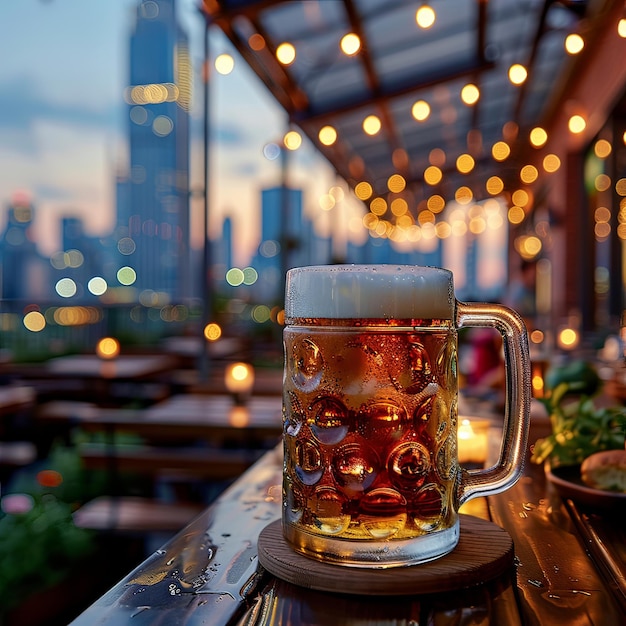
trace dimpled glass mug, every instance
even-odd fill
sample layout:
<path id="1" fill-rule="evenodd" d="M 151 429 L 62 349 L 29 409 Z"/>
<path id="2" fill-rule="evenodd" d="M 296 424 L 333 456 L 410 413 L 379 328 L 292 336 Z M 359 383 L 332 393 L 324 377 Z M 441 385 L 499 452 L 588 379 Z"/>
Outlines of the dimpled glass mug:
<path id="1" fill-rule="evenodd" d="M 284 453 L 282 526 L 285 539 L 298 552 L 321 561 L 359 567 L 380 568 L 421 563 L 446 555 L 457 545 L 460 531 L 458 507 L 472 497 L 500 492 L 513 485 L 521 473 L 527 438 L 530 401 L 530 372 L 526 326 L 515 312 L 500 305 L 458 302 L 455 298 L 451 271 L 432 267 L 385 265 L 331 265 L 294 268 L 287 273 L 285 306 L 283 411 Z M 457 328 L 473 326 L 495 327 L 503 336 L 506 378 L 506 396 L 503 439 L 498 464 L 483 470 L 462 470 L 457 459 Z"/>

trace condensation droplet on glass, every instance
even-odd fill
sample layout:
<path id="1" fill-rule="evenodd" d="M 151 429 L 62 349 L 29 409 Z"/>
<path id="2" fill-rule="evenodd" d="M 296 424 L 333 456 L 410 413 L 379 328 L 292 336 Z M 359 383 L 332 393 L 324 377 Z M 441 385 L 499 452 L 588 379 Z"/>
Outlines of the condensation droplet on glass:
<path id="1" fill-rule="evenodd" d="M 152 608 L 149 606 L 139 606 L 141 607 L 137 607 L 135 611 L 131 614 L 131 617 L 135 617 L 141 613 L 147 610 L 149 610 Z"/>
<path id="2" fill-rule="evenodd" d="M 334 452 L 331 462 L 332 471 L 338 485 L 350 493 L 361 493 L 370 487 L 378 475 L 379 471 L 379 462 L 378 457 L 374 450 L 367 444 L 354 442 L 342 446 Z"/>
<path id="3" fill-rule="evenodd" d="M 372 437 L 389 436 L 402 427 L 407 422 L 407 413 L 405 408 L 398 403 L 391 400 L 380 400 L 362 407 L 359 411 L 357 418 L 357 429 L 361 435 L 367 438 Z"/>
<path id="4" fill-rule="evenodd" d="M 321 379 L 323 371 L 323 358 L 320 350 L 316 343 L 310 339 L 304 339 L 294 345 L 292 353 L 293 362 L 292 377 L 295 384 L 298 388 L 304 391 L 312 391 L 319 383 Z"/>
<path id="5" fill-rule="evenodd" d="M 409 350 L 409 358 L 413 379 L 430 377 L 432 370 L 428 353 L 423 345 L 420 342 L 410 343 Z"/>
<path id="6" fill-rule="evenodd" d="M 317 444 L 313 441 L 303 440 L 296 443 L 294 456 L 296 475 L 303 484 L 308 485 L 314 485 L 319 481 L 323 474 L 322 455 Z"/>
<path id="7" fill-rule="evenodd" d="M 434 530 L 442 523 L 445 516 L 445 504 L 441 488 L 435 484 L 427 484 L 418 493 L 414 501 L 416 508 L 413 516 L 415 525 L 421 530 L 427 532 Z"/>
<path id="8" fill-rule="evenodd" d="M 395 516 L 371 516 L 361 515 L 361 525 L 371 537 L 379 540 L 388 539 L 399 533 L 406 525 L 406 521 L 407 517 L 406 512 Z M 385 550 L 388 548 L 385 545 Z"/>
<path id="9" fill-rule="evenodd" d="M 415 441 L 407 441 L 396 447 L 389 456 L 387 466 L 390 479 L 394 485 L 401 489 L 416 490 L 422 485 L 430 468 L 430 455 L 428 449 L 420 443 Z"/>
<path id="10" fill-rule="evenodd" d="M 349 414 L 347 409 L 342 402 L 335 398 L 325 396 L 317 400 L 312 404 L 311 409 L 313 413 L 312 423 L 310 425 L 313 435 L 322 443 L 328 445 L 333 445 L 338 443 L 344 439 L 349 429 Z"/>
<path id="11" fill-rule="evenodd" d="M 291 487 L 286 490 L 286 498 L 283 504 L 285 517 L 288 522 L 293 523 L 298 523 L 301 519 L 303 514 L 304 498 L 300 490 L 291 485 Z"/>
<path id="12" fill-rule="evenodd" d="M 350 522 L 350 515 L 343 512 L 344 507 L 346 500 L 338 491 L 331 487 L 322 487 L 317 489 L 308 502 L 313 518 L 313 524 L 319 533 L 330 535 L 337 535 L 346 530 Z"/>

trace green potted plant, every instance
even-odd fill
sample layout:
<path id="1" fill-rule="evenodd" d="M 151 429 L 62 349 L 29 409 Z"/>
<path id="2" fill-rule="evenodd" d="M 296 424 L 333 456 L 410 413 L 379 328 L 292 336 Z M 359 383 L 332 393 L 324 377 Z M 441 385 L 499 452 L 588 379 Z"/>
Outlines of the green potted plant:
<path id="1" fill-rule="evenodd" d="M 75 526 L 72 515 L 92 489 L 99 489 L 97 482 L 87 485 L 81 463 L 75 449 L 67 447 L 55 447 L 47 463 L 43 463 L 17 478 L 0 499 L 0 624 L 44 623 L 54 615 L 52 604 L 59 605 L 64 601 L 63 594 L 69 598 L 72 594 L 52 593 L 79 572 L 85 577 L 84 565 L 96 553 L 97 545 L 93 532 Z M 50 596 L 46 602 L 36 600 L 43 592 Z M 33 616 L 43 610 L 44 621 L 40 622 Z M 54 596 L 54 603 L 49 599 Z"/>
<path id="2" fill-rule="evenodd" d="M 549 462 L 552 467 L 579 464 L 594 452 L 624 448 L 626 420 L 626 406 L 598 406 L 597 397 L 602 387 L 601 381 L 592 365 L 582 361 L 573 361 L 565 366 L 551 370 L 546 376 L 546 386 L 548 393 L 541 401 L 545 406 L 551 423 L 551 433 L 535 443 L 530 461 L 540 464 Z"/>

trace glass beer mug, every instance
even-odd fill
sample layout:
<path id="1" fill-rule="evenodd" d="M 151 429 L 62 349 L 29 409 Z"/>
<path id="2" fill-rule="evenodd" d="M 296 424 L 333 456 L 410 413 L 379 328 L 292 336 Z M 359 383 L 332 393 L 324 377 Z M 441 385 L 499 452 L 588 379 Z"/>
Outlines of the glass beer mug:
<path id="1" fill-rule="evenodd" d="M 294 268 L 287 273 L 285 306 L 283 411 L 284 453 L 282 526 L 285 539 L 297 552 L 324 561 L 351 566 L 380 568 L 421 563 L 449 554 L 458 543 L 460 528 L 459 505 L 476 496 L 498 493 L 513 485 L 521 473 L 527 438 L 531 392 L 528 344 L 524 323 L 516 313 L 498 304 L 461 303 L 455 299 L 452 272 L 440 268 L 390 265 L 338 265 Z M 498 463 L 489 469 L 467 470 L 460 467 L 457 452 L 457 328 L 481 325 L 498 329 L 504 339 L 506 394 L 503 439 Z"/>

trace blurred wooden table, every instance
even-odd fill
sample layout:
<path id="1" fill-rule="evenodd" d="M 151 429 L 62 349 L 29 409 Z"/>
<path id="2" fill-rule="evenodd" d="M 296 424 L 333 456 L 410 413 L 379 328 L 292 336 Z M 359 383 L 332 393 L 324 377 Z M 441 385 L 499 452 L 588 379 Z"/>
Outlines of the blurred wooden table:
<path id="1" fill-rule="evenodd" d="M 31 409 L 35 406 L 36 395 L 34 389 L 28 386 L 7 385 L 9 386 L 0 387 L 0 417 L 9 416 L 21 411 Z"/>
<path id="2" fill-rule="evenodd" d="M 479 501 L 470 514 L 487 517 L 508 531 L 514 542 L 515 564 L 508 573 L 487 583 L 448 593 L 404 596 L 359 596 L 325 593 L 296 586 L 276 578 L 258 566 L 256 543 L 262 528 L 280 517 L 282 457 L 280 448 L 268 452 L 199 517 L 80 615 L 71 626 L 147 624 L 244 626 L 289 624 L 324 625 L 378 625 L 423 624 L 445 626 L 475 624 L 499 626 L 534 625 L 618 625 L 626 623 L 626 586 L 623 574 L 626 561 L 626 535 L 621 518 L 582 510 L 569 501 L 564 501 L 546 484 L 542 468 L 528 465 L 521 480 L 505 493 Z M 349 576 L 351 571 L 338 569 L 337 590 L 341 589 L 341 576 Z"/>
<path id="3" fill-rule="evenodd" d="M 42 363 L 30 364 L 5 364 L 2 369 L 6 377 L 15 383 L 32 387 L 35 391 L 39 403 L 58 398 L 87 400 L 104 405 L 112 406 L 131 401 L 153 401 L 168 396 L 171 384 L 168 379 L 172 371 L 176 369 L 178 362 L 173 356 L 157 354 L 137 355 L 121 355 L 111 360 L 104 360 L 93 354 L 79 354 L 53 358 Z"/>
<path id="4" fill-rule="evenodd" d="M 162 443 L 201 440 L 220 445 L 227 441 L 251 445 L 271 439 L 273 446 L 282 433 L 282 401 L 280 396 L 252 396 L 244 406 L 237 406 L 231 397 L 226 395 L 181 394 L 142 409 L 128 409 L 106 408 L 94 405 L 59 401 L 49 403 L 38 411 L 37 418 L 41 423 L 67 422 L 90 431 L 98 430 L 133 433 L 151 442 Z"/>

